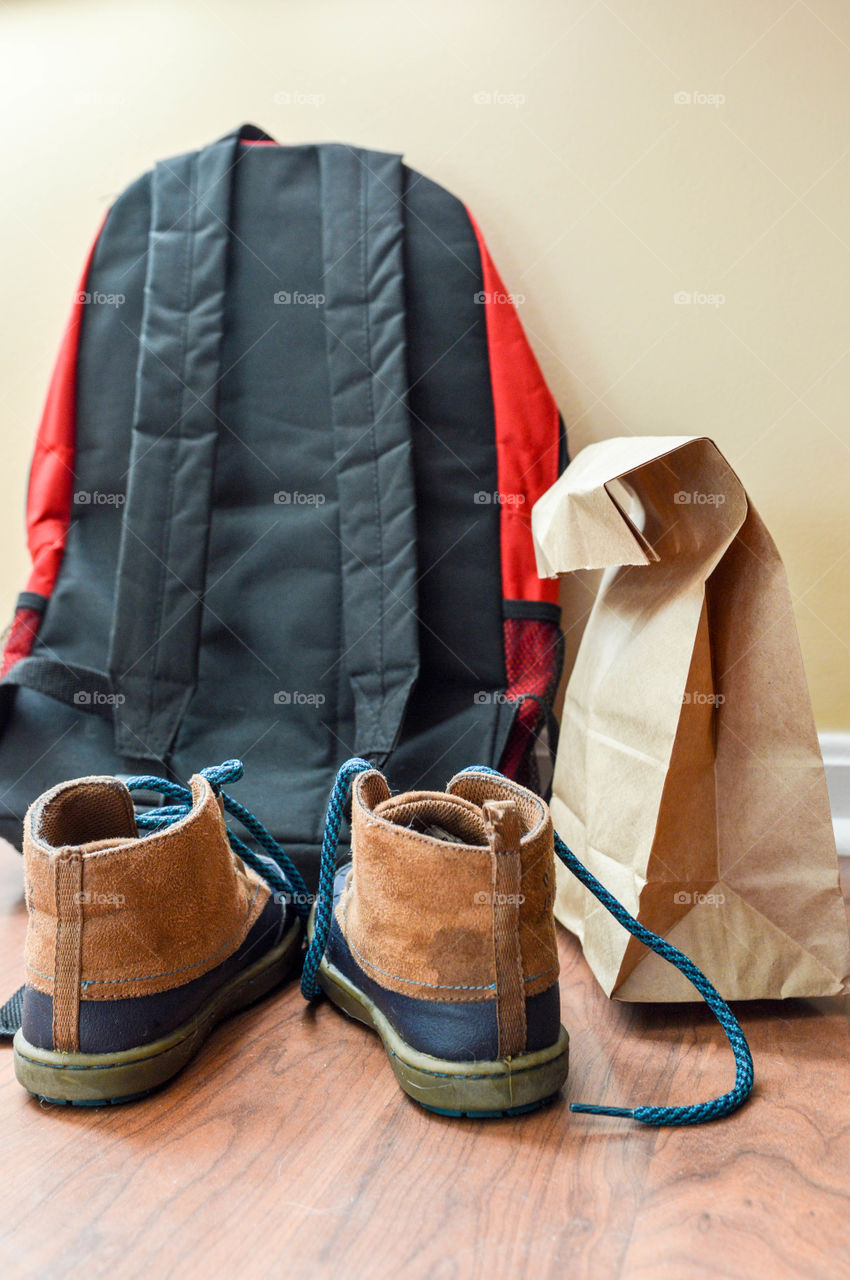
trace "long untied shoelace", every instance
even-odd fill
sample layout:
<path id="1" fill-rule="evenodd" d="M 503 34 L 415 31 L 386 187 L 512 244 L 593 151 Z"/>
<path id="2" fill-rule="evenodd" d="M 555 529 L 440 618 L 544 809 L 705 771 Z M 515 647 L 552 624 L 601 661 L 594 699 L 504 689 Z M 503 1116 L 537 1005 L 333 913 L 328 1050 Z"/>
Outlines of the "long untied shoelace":
<path id="1" fill-rule="evenodd" d="M 265 852 L 266 857 L 257 853 L 227 827 L 227 833 L 231 847 L 243 862 L 259 874 L 280 899 L 290 902 L 301 919 L 305 919 L 309 912 L 312 897 L 301 875 L 281 846 L 252 813 L 221 788 L 225 785 L 240 780 L 244 771 L 243 763 L 236 758 L 202 769 L 199 773 L 209 782 L 214 794 L 220 798 L 225 811 L 241 823 Z M 191 811 L 194 802 L 191 790 L 185 786 L 154 775 L 141 775 L 128 778 L 125 783 L 129 791 L 149 791 L 166 797 L 171 803 L 136 813 L 136 824 L 139 829 L 154 831 L 166 828 L 186 817 Z"/>
<path id="2" fill-rule="evenodd" d="M 736 1069 L 735 1084 L 727 1093 L 705 1102 L 686 1106 L 640 1106 L 632 1108 L 572 1103 L 569 1110 L 576 1112 L 630 1118 L 652 1126 L 695 1124 L 722 1118 L 737 1110 L 746 1100 L 753 1086 L 753 1063 L 748 1043 L 734 1014 L 707 977 L 685 953 L 641 924 L 583 865 L 555 832 L 555 852 L 564 864 L 624 929 L 682 973 L 700 994 L 719 1022 L 733 1051 Z M 374 767 L 363 759 L 355 758 L 346 762 L 338 772 L 329 801 L 321 855 L 319 886 L 315 904 L 314 933 L 306 954 L 300 988 L 306 1000 L 316 999 L 321 990 L 316 977 L 326 948 L 333 916 L 333 892 L 340 826 L 354 777 Z M 499 772 L 485 766 L 470 766 L 463 773 L 485 773 L 507 781 Z"/>

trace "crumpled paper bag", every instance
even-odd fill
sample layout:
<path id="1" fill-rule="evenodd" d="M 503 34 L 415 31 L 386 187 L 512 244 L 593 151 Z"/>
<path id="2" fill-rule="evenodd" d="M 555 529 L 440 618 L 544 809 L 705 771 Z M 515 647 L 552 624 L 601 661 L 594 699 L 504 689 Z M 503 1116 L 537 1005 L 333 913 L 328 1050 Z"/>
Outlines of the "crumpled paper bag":
<path id="1" fill-rule="evenodd" d="M 706 437 L 609 439 L 584 449 L 534 507 L 532 518 L 539 573 L 550 577 L 580 569 L 605 570 L 567 689 L 553 786 L 552 813 L 557 830 L 574 852 L 639 920 L 689 954 L 727 999 L 831 995 L 849 990 L 850 950 L 824 775 L 784 567 L 774 543 L 732 468 Z M 629 1001 L 683 1001 L 698 998 L 685 978 L 629 936 L 561 866 L 555 914 L 580 939 L 589 964 L 607 994 Z"/>

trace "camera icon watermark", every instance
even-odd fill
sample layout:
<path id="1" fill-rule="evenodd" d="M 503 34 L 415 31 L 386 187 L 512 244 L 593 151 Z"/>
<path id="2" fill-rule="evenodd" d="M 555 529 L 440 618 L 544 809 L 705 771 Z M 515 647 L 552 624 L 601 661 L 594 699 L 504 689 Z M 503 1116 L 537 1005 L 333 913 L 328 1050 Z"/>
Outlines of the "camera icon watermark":
<path id="1" fill-rule="evenodd" d="M 76 299 L 77 303 L 81 305 L 98 305 L 118 307 L 123 305 L 126 301 L 126 296 L 122 293 L 110 293 L 99 291 L 90 292 L 85 290 L 77 292 Z"/>
<path id="2" fill-rule="evenodd" d="M 723 506 L 726 501 L 726 494 L 721 492 L 689 491 L 677 491 L 673 496 L 673 500 L 676 505 L 717 506 Z"/>
<path id="3" fill-rule="evenodd" d="M 319 707 L 325 704 L 327 698 L 324 694 L 316 692 L 306 692 L 295 690 L 280 690 L 274 693 L 273 702 L 277 705 L 290 705 Z"/>
<path id="4" fill-rule="evenodd" d="M 319 293 L 309 293 L 298 291 L 291 291 L 281 290 L 274 293 L 274 304 L 279 305 L 308 306 L 317 308 L 326 305 L 326 295 Z"/>
<path id="5" fill-rule="evenodd" d="M 125 895 L 119 893 L 107 892 L 79 891 L 73 895 L 74 904 L 88 906 L 108 906 L 119 907 L 125 905 L 126 901 Z"/>
<path id="6" fill-rule="evenodd" d="M 710 705 L 716 707 L 720 707 L 725 703 L 726 699 L 725 695 L 718 693 L 709 693 L 701 691 L 685 691 L 682 696 L 682 701 L 683 705 Z"/>
<path id="7" fill-rule="evenodd" d="M 477 491 L 473 496 L 474 505 L 520 506 L 526 502 L 526 495 L 486 491 Z"/>
<path id="8" fill-rule="evenodd" d="M 716 309 L 724 305 L 727 300 L 726 294 L 699 290 L 690 291 L 686 290 L 680 290 L 673 294 L 674 305 L 683 306 L 710 307 Z"/>
<path id="9" fill-rule="evenodd" d="M 283 106 L 297 106 L 320 107 L 327 102 L 326 95 L 316 92 L 306 92 L 298 90 L 281 90 L 274 93 L 272 99 L 274 105 Z"/>
<path id="10" fill-rule="evenodd" d="M 488 90 L 480 90 L 473 93 L 472 98 L 474 105 L 479 106 L 485 105 L 490 106 L 504 106 L 516 108 L 523 106 L 527 101 L 525 93 L 512 91 Z"/>
<path id="11" fill-rule="evenodd" d="M 107 493 L 96 490 L 92 491 L 79 490 L 73 494 L 73 504 L 79 506 L 113 506 L 117 508 L 123 506 L 126 501 L 126 495 L 122 493 Z"/>
<path id="12" fill-rule="evenodd" d="M 498 290 L 484 290 L 476 292 L 473 296 L 474 303 L 478 305 L 507 305 L 518 306 L 524 304 L 526 300 L 526 295 L 522 293 L 505 292 Z"/>
<path id="13" fill-rule="evenodd" d="M 283 891 L 276 891 L 273 895 L 273 900 L 277 903 L 284 905 L 290 904 L 294 906 L 302 906 L 310 908 L 316 900 L 317 895 L 307 892 L 305 893 L 292 890 L 285 890 Z"/>
<path id="14" fill-rule="evenodd" d="M 701 91 L 687 91 L 681 90 L 674 93 L 673 101 L 676 106 L 708 106 L 716 109 L 726 104 L 726 96 L 722 93 L 708 93 Z"/>
<path id="15" fill-rule="evenodd" d="M 725 894 L 721 892 L 700 893 L 681 890 L 674 893 L 673 902 L 677 905 L 702 905 L 718 908 L 726 902 Z"/>
<path id="16" fill-rule="evenodd" d="M 275 505 L 312 506 L 321 507 L 326 501 L 326 495 L 322 493 L 307 493 L 296 491 L 279 491 L 274 494 L 273 500 Z"/>
<path id="17" fill-rule="evenodd" d="M 78 690 L 73 695 L 73 704 L 79 706 L 121 706 L 127 701 L 124 694 L 99 691 Z"/>
<path id="18" fill-rule="evenodd" d="M 513 894 L 509 894 L 494 892 L 480 891 L 474 894 L 473 900 L 475 905 L 491 906 L 500 905 L 521 905 L 526 901 L 525 896 L 521 893 Z"/>

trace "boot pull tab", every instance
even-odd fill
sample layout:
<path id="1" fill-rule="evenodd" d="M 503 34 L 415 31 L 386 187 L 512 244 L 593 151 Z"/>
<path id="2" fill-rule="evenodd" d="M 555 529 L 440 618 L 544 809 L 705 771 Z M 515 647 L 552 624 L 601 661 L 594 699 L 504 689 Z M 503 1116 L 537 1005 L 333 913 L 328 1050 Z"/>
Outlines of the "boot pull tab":
<path id="1" fill-rule="evenodd" d="M 491 800 L 483 803 L 482 809 L 488 842 L 493 856 L 491 860 L 492 927 L 496 983 L 496 1008 L 499 1057 L 506 1060 L 524 1053 L 527 1047 L 527 1028 L 524 977 L 519 932 L 519 925 L 522 896 L 522 873 L 520 845 L 523 829 L 516 803 L 510 800 Z"/>
<path id="2" fill-rule="evenodd" d="M 482 806 L 486 833 L 491 850 L 496 854 L 515 852 L 519 850 L 524 831 L 517 806 L 514 800 L 486 800 Z"/>

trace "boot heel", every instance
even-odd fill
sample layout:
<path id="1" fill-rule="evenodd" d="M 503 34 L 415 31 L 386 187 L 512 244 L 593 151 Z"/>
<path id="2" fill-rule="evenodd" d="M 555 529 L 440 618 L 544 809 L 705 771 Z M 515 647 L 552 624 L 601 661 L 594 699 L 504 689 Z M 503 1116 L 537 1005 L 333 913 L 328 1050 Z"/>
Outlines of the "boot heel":
<path id="1" fill-rule="evenodd" d="M 547 1048 L 504 1060 L 458 1061 L 439 1058 L 418 1051 L 400 1036 L 370 998 L 327 961 L 323 959 L 318 976 L 319 984 L 330 1000 L 352 1018 L 373 1029 L 379 1034 L 398 1083 L 407 1095 L 428 1110 L 454 1117 L 490 1118 L 518 1114 L 537 1109 L 553 1099 L 567 1080 L 569 1063 L 569 1037 L 563 1026 L 555 1043 Z"/>
<path id="2" fill-rule="evenodd" d="M 47 1102 L 80 1106 L 100 1106 L 130 1101 L 144 1096 L 165 1083 L 188 1064 L 220 1021 L 234 1013 L 251 1005 L 284 982 L 296 965 L 300 951 L 301 925 L 296 922 L 281 943 L 219 990 L 191 1019 L 167 1036 L 138 1048 L 103 1054 L 64 1053 L 40 1049 L 29 1044 L 20 1030 L 15 1034 L 13 1056 L 16 1079 L 32 1094 Z"/>

